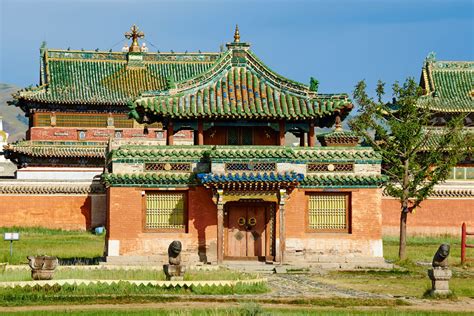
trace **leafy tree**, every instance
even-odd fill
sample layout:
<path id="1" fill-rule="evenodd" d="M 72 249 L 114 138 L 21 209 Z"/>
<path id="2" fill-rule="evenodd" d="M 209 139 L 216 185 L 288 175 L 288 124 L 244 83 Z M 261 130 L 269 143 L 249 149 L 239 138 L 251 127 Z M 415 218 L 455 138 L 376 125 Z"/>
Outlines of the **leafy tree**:
<path id="1" fill-rule="evenodd" d="M 349 122 L 350 128 L 383 156 L 382 172 L 389 178 L 384 189 L 390 196 L 398 198 L 401 206 L 399 257 L 402 260 L 406 259 L 406 230 L 408 213 L 412 212 L 432 192 L 434 185 L 445 180 L 448 176 L 452 167 L 463 158 L 467 151 L 467 139 L 462 131 L 463 117 L 452 117 L 444 127 L 431 128 L 433 115 L 428 106 L 424 107 L 417 106 L 417 100 L 422 94 L 422 90 L 413 79 L 409 78 L 402 86 L 398 83 L 393 84 L 393 100 L 390 104 L 382 101 L 385 94 L 384 82 L 379 81 L 376 90 L 377 99 L 373 100 L 366 92 L 366 85 L 364 81 L 359 82 L 356 86 L 353 96 L 359 106 L 359 114 Z M 472 148 L 472 139 L 470 139 L 469 147 Z"/>

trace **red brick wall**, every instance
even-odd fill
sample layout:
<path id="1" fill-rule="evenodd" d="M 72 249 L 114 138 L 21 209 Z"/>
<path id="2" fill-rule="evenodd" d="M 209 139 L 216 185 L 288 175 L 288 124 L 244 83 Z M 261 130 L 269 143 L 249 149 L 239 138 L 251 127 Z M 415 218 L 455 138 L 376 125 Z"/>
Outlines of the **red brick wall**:
<path id="1" fill-rule="evenodd" d="M 468 227 L 474 228 L 474 199 L 429 199 L 422 202 L 421 207 L 417 208 L 414 213 L 408 215 L 407 224 L 407 233 L 410 235 L 438 235 L 442 234 L 461 235 L 461 224 L 465 221 Z M 399 234 L 400 204 L 398 200 L 389 198 L 382 198 L 383 229 L 384 235 L 392 235 L 396 236 Z"/>
<path id="2" fill-rule="evenodd" d="M 311 190 L 295 189 L 290 196 L 286 205 L 286 211 L 287 237 L 311 238 L 321 236 L 330 236 L 334 238 L 365 239 L 376 239 L 381 238 L 382 234 L 380 206 L 380 197 L 378 197 L 379 189 L 366 189 L 342 190 L 339 192 L 350 192 L 352 203 L 350 210 L 351 216 L 351 233 L 321 233 L 307 232 L 306 225 L 308 205 L 308 194 L 322 192 L 319 190 Z"/>
<path id="3" fill-rule="evenodd" d="M 183 259 L 193 256 L 194 261 L 215 261 L 217 232 L 216 227 L 217 220 L 216 213 L 217 207 L 212 201 L 211 191 L 201 187 L 188 189 L 188 213 L 187 232 L 145 232 L 143 228 L 143 219 L 142 194 L 143 188 L 120 188 L 114 187 L 108 189 L 108 239 L 120 241 L 120 254 L 158 256 L 166 254 L 168 245 L 174 240 L 180 240 L 183 245 Z"/>
<path id="4" fill-rule="evenodd" d="M 216 206 L 212 201 L 211 191 L 202 187 L 192 188 L 188 191 L 188 232 L 144 232 L 143 225 L 143 207 L 142 188 L 121 188 L 113 187 L 108 190 L 109 201 L 108 216 L 108 239 L 120 241 L 120 255 L 157 256 L 165 255 L 170 242 L 176 239 L 181 241 L 183 245 L 183 260 L 199 261 L 198 257 L 206 256 L 207 261 L 216 261 L 216 240 L 217 236 L 216 217 Z M 306 222 L 307 196 L 304 190 L 293 190 L 285 206 L 286 224 L 287 254 L 289 259 L 292 254 L 302 251 L 309 257 L 322 253 L 369 256 L 380 256 L 381 248 L 381 234 L 380 189 L 361 189 L 352 191 L 352 233 L 314 233 L 306 231 Z M 277 212 L 277 232 L 278 237 L 278 209 Z"/>
<path id="5" fill-rule="evenodd" d="M 91 197 L 86 195 L 0 195 L 0 226 L 4 226 L 8 227 L 15 226 L 27 226 L 31 227 L 36 226 L 59 229 L 76 229 L 85 230 L 91 228 Z"/>

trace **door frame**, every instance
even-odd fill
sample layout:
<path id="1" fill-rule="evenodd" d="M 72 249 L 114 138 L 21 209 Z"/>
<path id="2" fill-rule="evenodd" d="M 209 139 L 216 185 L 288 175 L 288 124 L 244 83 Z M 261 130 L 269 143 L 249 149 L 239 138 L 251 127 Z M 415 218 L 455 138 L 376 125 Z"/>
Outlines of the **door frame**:
<path id="1" fill-rule="evenodd" d="M 275 259 L 276 249 L 275 245 L 276 237 L 276 222 L 275 218 L 276 210 L 276 202 L 248 200 L 240 200 L 238 201 L 232 201 L 225 203 L 224 208 L 224 260 L 259 261 L 269 261 L 273 262 Z M 228 252 L 229 236 L 228 232 L 229 224 L 229 206 L 234 206 L 240 204 L 247 206 L 263 206 L 265 209 L 265 246 L 264 253 L 260 256 L 253 256 L 249 257 L 245 256 L 240 257 L 236 256 L 228 256 Z"/>

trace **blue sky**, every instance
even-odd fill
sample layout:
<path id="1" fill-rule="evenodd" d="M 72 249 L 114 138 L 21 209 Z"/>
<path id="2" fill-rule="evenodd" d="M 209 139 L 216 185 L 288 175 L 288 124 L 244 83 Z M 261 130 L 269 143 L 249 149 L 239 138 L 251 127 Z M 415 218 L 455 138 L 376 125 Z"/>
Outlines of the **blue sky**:
<path id="1" fill-rule="evenodd" d="M 419 79 L 422 62 L 429 52 L 435 51 L 439 60 L 474 60 L 474 1 L 438 1 L 434 0 L 414 1 L 371 0 L 351 1 L 305 1 L 301 0 L 285 1 L 148 1 L 75 0 L 65 1 L 17 0 L 0 0 L 1 21 L 0 64 L 0 82 L 24 86 L 38 83 L 39 63 L 39 46 L 44 39 L 51 48 L 120 50 L 125 40 L 123 34 L 135 23 L 145 32 L 147 44 L 153 50 L 158 49 L 162 51 L 218 51 L 221 44 L 231 41 L 235 24 L 239 24 L 242 41 L 250 42 L 252 50 L 272 69 L 284 76 L 307 84 L 311 75 L 320 81 L 320 93 L 352 92 L 357 80 L 366 79 L 372 90 L 378 78 L 390 84 L 397 80 L 402 81 L 409 76 Z"/>

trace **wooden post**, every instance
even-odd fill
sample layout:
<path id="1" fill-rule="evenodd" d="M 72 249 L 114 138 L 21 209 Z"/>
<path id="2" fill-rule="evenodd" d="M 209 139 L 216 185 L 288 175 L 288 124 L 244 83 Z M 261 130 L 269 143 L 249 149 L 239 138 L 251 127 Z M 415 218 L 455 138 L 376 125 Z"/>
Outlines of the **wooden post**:
<path id="1" fill-rule="evenodd" d="M 286 129 L 285 122 L 284 120 L 280 120 L 279 123 L 279 146 L 284 146 L 285 144 L 285 137 Z"/>
<path id="2" fill-rule="evenodd" d="M 304 147 L 305 145 L 305 135 L 304 131 L 301 131 L 301 133 L 299 137 L 300 143 L 300 147 Z"/>
<path id="3" fill-rule="evenodd" d="M 217 262 L 218 264 L 222 264 L 224 255 L 224 244 L 223 246 L 224 240 L 224 204 L 219 203 L 217 206 L 217 258 Z"/>
<path id="4" fill-rule="evenodd" d="M 315 126 L 314 122 L 310 122 L 309 124 L 308 141 L 308 146 L 310 147 L 314 147 L 315 145 Z"/>
<path id="5" fill-rule="evenodd" d="M 464 222 L 462 225 L 461 246 L 461 264 L 464 264 L 466 259 L 465 257 L 466 255 L 466 225 Z"/>
<path id="6" fill-rule="evenodd" d="M 217 203 L 217 261 L 218 265 L 223 263 L 224 255 L 224 206 L 223 199 L 222 194 L 223 196 L 223 190 L 218 190 Z"/>
<path id="7" fill-rule="evenodd" d="M 474 235 L 474 232 L 468 232 L 467 230 L 467 226 L 464 222 L 462 225 L 461 248 L 461 263 L 463 264 L 467 261 L 466 256 L 466 248 L 474 248 L 474 244 L 467 244 L 467 236 L 471 236 Z"/>
<path id="8" fill-rule="evenodd" d="M 203 122 L 202 120 L 198 120 L 198 131 L 197 129 L 198 135 L 198 145 L 204 145 L 204 135 L 203 126 Z"/>
<path id="9" fill-rule="evenodd" d="M 280 189 L 279 213 L 279 254 L 280 264 L 284 264 L 285 239 L 285 208 L 286 190 L 284 189 Z"/>
<path id="10" fill-rule="evenodd" d="M 167 133 L 167 145 L 173 145 L 174 143 L 174 137 L 173 122 L 171 121 L 168 122 Z"/>

